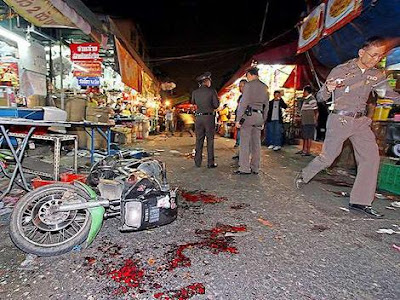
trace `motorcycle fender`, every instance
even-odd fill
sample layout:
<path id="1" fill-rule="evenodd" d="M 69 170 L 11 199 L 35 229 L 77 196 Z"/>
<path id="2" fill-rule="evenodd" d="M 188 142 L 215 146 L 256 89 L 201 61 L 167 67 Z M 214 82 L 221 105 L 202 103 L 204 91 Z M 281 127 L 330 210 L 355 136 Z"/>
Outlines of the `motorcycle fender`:
<path id="1" fill-rule="evenodd" d="M 85 248 L 89 246 L 93 241 L 102 227 L 103 220 L 104 218 L 105 208 L 101 206 L 94 208 L 89 208 L 89 210 L 91 214 L 91 227 L 87 238 L 85 242 Z"/>
<path id="2" fill-rule="evenodd" d="M 90 211 L 91 217 L 91 225 L 89 233 L 87 238 L 84 244 L 84 247 L 87 248 L 93 241 L 97 235 L 101 228 L 103 221 L 105 212 L 105 208 L 101 206 L 93 208 L 91 208 L 87 209 Z M 90 201 L 94 201 L 98 198 L 96 192 L 87 185 L 77 181 L 74 183 L 76 184 L 81 188 L 85 190 L 90 197 Z"/>

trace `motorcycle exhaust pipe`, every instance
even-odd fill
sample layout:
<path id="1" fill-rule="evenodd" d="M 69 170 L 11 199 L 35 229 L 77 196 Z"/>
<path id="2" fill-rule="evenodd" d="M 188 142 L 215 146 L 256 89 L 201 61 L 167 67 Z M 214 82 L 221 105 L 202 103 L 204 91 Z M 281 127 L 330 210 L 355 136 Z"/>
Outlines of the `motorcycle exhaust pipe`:
<path id="1" fill-rule="evenodd" d="M 111 201 L 103 199 L 105 200 L 101 200 L 86 202 L 82 203 L 64 204 L 60 205 L 59 207 L 54 209 L 54 212 L 68 212 L 68 211 L 84 209 L 97 207 L 101 206 L 106 207 L 108 207 Z"/>

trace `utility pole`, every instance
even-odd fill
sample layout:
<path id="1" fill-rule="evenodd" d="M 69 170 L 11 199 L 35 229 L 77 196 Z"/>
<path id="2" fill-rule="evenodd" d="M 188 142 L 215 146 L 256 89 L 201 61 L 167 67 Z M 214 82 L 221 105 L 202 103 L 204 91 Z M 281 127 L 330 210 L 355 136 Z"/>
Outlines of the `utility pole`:
<path id="1" fill-rule="evenodd" d="M 265 12 L 264 16 L 261 30 L 259 38 L 259 42 L 260 44 L 262 43 L 264 31 L 266 19 L 268 11 L 269 5 L 269 1 L 267 1 L 266 5 Z"/>

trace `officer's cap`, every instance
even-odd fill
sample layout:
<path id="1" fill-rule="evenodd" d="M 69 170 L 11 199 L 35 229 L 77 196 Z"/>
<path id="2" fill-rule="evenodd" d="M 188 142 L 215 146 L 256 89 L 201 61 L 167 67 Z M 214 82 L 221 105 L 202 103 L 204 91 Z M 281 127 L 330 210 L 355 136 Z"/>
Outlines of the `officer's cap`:
<path id="1" fill-rule="evenodd" d="M 205 73 L 201 75 L 196 78 L 196 81 L 201 82 L 207 79 L 211 80 L 211 73 L 209 72 L 205 72 Z"/>

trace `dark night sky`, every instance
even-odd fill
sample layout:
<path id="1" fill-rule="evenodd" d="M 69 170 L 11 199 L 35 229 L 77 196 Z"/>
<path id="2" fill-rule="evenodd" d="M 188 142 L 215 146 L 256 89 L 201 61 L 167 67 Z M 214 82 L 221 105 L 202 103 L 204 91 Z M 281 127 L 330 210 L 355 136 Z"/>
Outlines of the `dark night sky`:
<path id="1" fill-rule="evenodd" d="M 128 8 L 127 1 L 115 0 L 82 0 L 94 12 L 105 13 L 115 17 L 131 18 L 139 26 L 147 45 L 149 55 L 151 59 L 166 57 L 172 57 L 242 47 L 243 49 L 189 59 L 182 59 L 165 62 L 153 62 L 152 65 L 155 75 L 172 79 L 177 85 L 176 94 L 180 95 L 196 88 L 195 76 L 207 71 L 211 71 L 214 87 L 218 89 L 228 80 L 241 64 L 248 60 L 253 52 L 258 49 L 258 43 L 266 4 L 266 0 L 238 1 L 213 1 L 207 0 L 199 1 L 191 0 L 169 1 L 144 0 L 128 2 L 134 8 Z M 305 0 L 270 0 L 269 10 L 265 27 L 263 41 L 265 42 L 291 28 L 299 21 L 301 13 L 306 10 Z M 296 32 L 294 31 L 286 39 L 296 38 Z"/>

